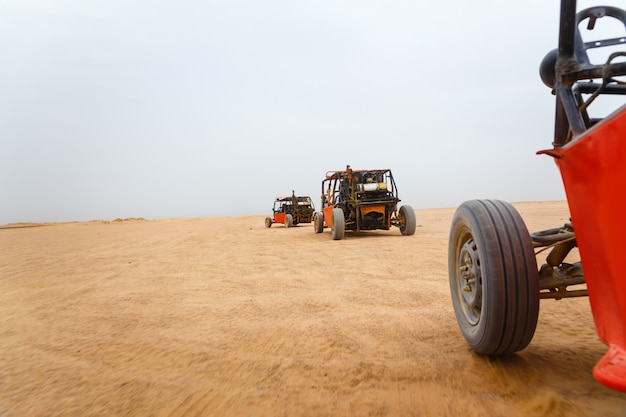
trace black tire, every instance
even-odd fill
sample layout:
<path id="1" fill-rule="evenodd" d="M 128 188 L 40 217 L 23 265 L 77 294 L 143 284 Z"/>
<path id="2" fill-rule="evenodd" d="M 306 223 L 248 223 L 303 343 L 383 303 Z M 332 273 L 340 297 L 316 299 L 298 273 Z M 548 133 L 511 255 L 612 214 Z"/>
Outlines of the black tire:
<path id="1" fill-rule="evenodd" d="M 508 203 L 496 200 L 474 200 L 465 202 L 457 209 L 453 219 L 449 238 L 448 259 L 449 279 L 453 306 L 458 324 L 466 341 L 477 353 L 487 355 L 502 355 L 519 351 L 528 346 L 536 330 L 539 308 L 539 276 L 532 241 L 523 220 L 515 208 Z"/>
<path id="2" fill-rule="evenodd" d="M 270 217 L 266 217 L 265 220 L 265 225 L 268 229 L 269 228 L 271 227 L 273 223 L 273 219 Z"/>
<path id="3" fill-rule="evenodd" d="M 294 223 L 293 222 L 293 216 L 290 214 L 286 214 L 285 218 L 284 219 L 284 226 L 287 228 L 292 227 Z"/>
<path id="4" fill-rule="evenodd" d="M 416 229 L 416 218 L 415 213 L 411 206 L 407 205 L 404 205 L 399 208 L 398 218 L 400 225 L 400 230 L 402 235 L 410 236 L 414 234 Z"/>
<path id="5" fill-rule="evenodd" d="M 324 226 L 323 213 L 319 212 L 315 212 L 313 216 L 314 230 L 315 233 L 322 233 L 324 228 Z"/>
<path id="6" fill-rule="evenodd" d="M 345 232 L 345 220 L 343 210 L 340 208 L 335 208 L 332 210 L 331 227 L 331 235 L 333 240 L 340 240 L 344 238 Z"/>

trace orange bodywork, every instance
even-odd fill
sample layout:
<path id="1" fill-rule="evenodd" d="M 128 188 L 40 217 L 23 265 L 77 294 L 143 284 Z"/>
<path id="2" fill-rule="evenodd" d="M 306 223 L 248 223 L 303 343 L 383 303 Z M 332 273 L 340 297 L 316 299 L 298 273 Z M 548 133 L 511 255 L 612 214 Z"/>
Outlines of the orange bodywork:
<path id="1" fill-rule="evenodd" d="M 331 227 L 332 211 L 334 207 L 335 206 L 330 205 L 326 205 L 322 210 L 324 222 L 324 227 Z"/>
<path id="2" fill-rule="evenodd" d="M 280 213 L 276 213 L 273 215 L 273 219 L 274 223 L 281 224 L 283 224 L 287 213 L 285 212 L 278 212 Z"/>
<path id="3" fill-rule="evenodd" d="M 377 206 L 367 206 L 361 207 L 361 212 L 364 216 L 365 215 L 369 213 L 374 212 L 380 213 L 384 215 L 385 213 L 385 206 L 383 205 L 379 205 Z"/>
<path id="4" fill-rule="evenodd" d="M 609 346 L 609 350 L 596 365 L 593 372 L 596 379 L 608 387 L 626 392 L 626 269 L 622 262 L 626 255 L 626 239 L 622 227 L 622 222 L 626 213 L 626 105 L 561 148 L 541 151 L 554 157 L 562 176 L 579 250 L 597 334 L 602 341 Z"/>
<path id="5" fill-rule="evenodd" d="M 386 207 L 383 205 L 377 205 L 375 206 L 362 206 L 360 207 L 361 215 L 364 216 L 370 213 L 374 212 L 379 213 L 385 216 L 386 212 L 385 213 Z M 387 219 L 386 226 L 388 230 L 391 226 L 391 216 L 386 216 Z"/>
<path id="6" fill-rule="evenodd" d="M 362 206 L 359 208 L 361 213 L 363 216 L 369 213 L 374 212 L 381 213 L 384 217 L 386 207 L 383 205 L 377 205 L 375 206 Z M 331 221 L 332 217 L 332 211 L 335 206 L 329 205 L 325 206 L 322 210 L 324 221 L 324 227 L 332 227 Z M 391 217 L 387 215 L 387 228 L 391 228 Z"/>

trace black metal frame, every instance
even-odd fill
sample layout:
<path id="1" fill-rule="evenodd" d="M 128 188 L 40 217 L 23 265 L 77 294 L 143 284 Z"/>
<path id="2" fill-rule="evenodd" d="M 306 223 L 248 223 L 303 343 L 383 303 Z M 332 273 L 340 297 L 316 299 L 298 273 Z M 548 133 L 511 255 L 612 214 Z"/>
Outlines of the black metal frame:
<path id="1" fill-rule="evenodd" d="M 602 6 L 590 7 L 576 14 L 576 0 L 562 0 L 560 14 L 560 26 L 558 51 L 554 68 L 554 92 L 556 96 L 556 107 L 554 148 L 562 146 L 584 132 L 598 121 L 590 118 L 586 108 L 601 94 L 626 95 L 626 86 L 612 77 L 626 75 L 626 62 L 613 63 L 613 59 L 626 53 L 613 54 L 604 65 L 593 65 L 588 58 L 587 50 L 602 47 L 625 44 L 624 37 L 613 38 L 584 43 L 578 29 L 580 23 L 588 19 L 588 27 L 592 30 L 598 18 L 609 17 L 619 20 L 626 26 L 626 11 L 612 6 Z M 584 94 L 591 95 L 586 101 L 582 98 Z"/>

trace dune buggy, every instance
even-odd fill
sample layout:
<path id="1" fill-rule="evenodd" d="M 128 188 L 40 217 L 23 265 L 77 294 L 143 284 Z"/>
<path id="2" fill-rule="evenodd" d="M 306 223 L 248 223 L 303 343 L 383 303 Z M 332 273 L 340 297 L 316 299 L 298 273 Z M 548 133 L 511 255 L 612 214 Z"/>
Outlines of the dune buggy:
<path id="1" fill-rule="evenodd" d="M 561 173 L 571 217 L 571 223 L 530 234 L 516 209 L 508 203 L 497 200 L 472 200 L 459 206 L 453 218 L 449 238 L 448 261 L 450 289 L 456 318 L 464 338 L 477 353 L 488 355 L 502 355 L 522 350 L 530 343 L 537 325 L 540 299 L 588 296 L 597 334 L 610 349 L 592 370 L 596 379 L 610 388 L 626 391 L 626 275 L 622 261 L 626 247 L 623 231 L 619 228 L 626 204 L 626 107 L 622 99 L 614 112 L 604 117 L 592 117 L 589 112 L 590 105 L 600 102 L 599 98 L 614 100 L 626 95 L 626 84 L 617 77 L 626 75 L 626 30 L 626 10 L 607 6 L 591 7 L 576 13 L 576 0 L 561 0 L 558 48 L 547 54 L 540 66 L 540 76 L 556 97 L 555 126 L 553 148 L 537 152 L 553 157 Z M 577 246 L 580 261 L 565 263 L 566 256 Z M 545 262 L 538 268 L 535 250 L 547 253 Z M 606 38 L 605 28 L 617 29 L 620 35 Z M 609 53 L 599 55 L 601 48 Z M 595 63 L 598 56 L 603 57 L 599 63 Z"/>
<path id="2" fill-rule="evenodd" d="M 291 227 L 301 223 L 311 223 L 315 209 L 313 202 L 309 196 L 296 196 L 294 191 L 292 191 L 292 195 L 288 197 L 278 197 L 275 199 L 271 217 L 265 217 L 265 226 L 269 229 L 273 223 L 282 223 L 286 227 Z"/>
<path id="3" fill-rule="evenodd" d="M 414 210 L 409 205 L 404 205 L 397 209 L 397 204 L 401 201 L 398 197 L 397 187 L 390 169 L 366 170 L 354 170 L 348 165 L 345 171 L 328 171 L 322 183 L 322 212 L 315 212 L 313 221 L 315 233 L 322 233 L 325 227 L 330 227 L 332 239 L 337 240 L 343 239 L 346 229 L 358 232 L 365 230 L 388 230 L 393 226 L 399 227 L 402 235 L 413 235 L 416 228 L 416 219 Z"/>

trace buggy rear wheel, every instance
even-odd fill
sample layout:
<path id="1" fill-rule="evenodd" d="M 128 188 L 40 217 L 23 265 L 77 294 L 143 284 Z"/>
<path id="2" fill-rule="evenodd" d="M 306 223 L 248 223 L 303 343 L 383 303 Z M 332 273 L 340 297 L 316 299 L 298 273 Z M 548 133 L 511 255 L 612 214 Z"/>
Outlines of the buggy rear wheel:
<path id="1" fill-rule="evenodd" d="M 332 210 L 331 227 L 331 235 L 333 240 L 340 240 L 344 238 L 345 232 L 345 220 L 343 210 L 340 208 L 335 208 Z"/>
<path id="2" fill-rule="evenodd" d="M 269 228 L 271 227 L 273 223 L 273 219 L 270 217 L 266 217 L 265 220 L 265 225 L 268 229 Z"/>
<path id="3" fill-rule="evenodd" d="M 314 232 L 317 233 L 322 233 L 323 231 L 324 226 L 323 213 L 319 212 L 315 212 L 313 217 L 314 228 Z"/>
<path id="4" fill-rule="evenodd" d="M 293 226 L 293 217 L 291 214 L 287 214 L 284 219 L 284 225 L 287 229 L 288 228 Z"/>
<path id="5" fill-rule="evenodd" d="M 407 205 L 404 205 L 400 207 L 398 215 L 399 225 L 402 236 L 403 235 L 409 236 L 414 234 L 416 229 L 416 218 L 415 213 L 411 206 Z"/>
<path id="6" fill-rule="evenodd" d="M 530 342 L 536 329 L 539 307 L 539 276 L 533 246 L 527 229 L 517 210 L 508 203 L 496 200 L 474 200 L 465 202 L 458 208 L 453 218 L 450 234 L 448 259 L 449 279 L 453 306 L 458 324 L 464 337 L 471 347 L 479 354 L 492 355 L 508 354 L 524 349 Z"/>

